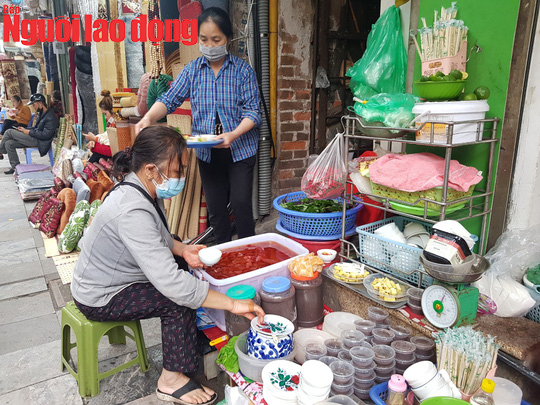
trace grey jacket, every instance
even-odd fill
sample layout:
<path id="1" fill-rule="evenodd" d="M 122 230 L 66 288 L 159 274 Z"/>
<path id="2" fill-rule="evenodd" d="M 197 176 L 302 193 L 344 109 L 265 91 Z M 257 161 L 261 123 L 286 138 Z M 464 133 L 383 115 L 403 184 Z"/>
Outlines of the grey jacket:
<path id="1" fill-rule="evenodd" d="M 186 271 L 179 269 L 172 255 L 173 240 L 153 205 L 137 190 L 130 186 L 121 186 L 110 194 L 100 208 L 81 241 L 81 253 L 75 268 L 71 289 L 74 299 L 83 304 L 94 307 L 105 306 L 113 296 L 131 284 L 139 282 L 150 282 L 165 296 L 180 305 L 195 309 L 201 306 L 207 296 L 209 284 L 194 277 Z M 125 180 L 144 187 L 135 174 L 130 173 Z"/>

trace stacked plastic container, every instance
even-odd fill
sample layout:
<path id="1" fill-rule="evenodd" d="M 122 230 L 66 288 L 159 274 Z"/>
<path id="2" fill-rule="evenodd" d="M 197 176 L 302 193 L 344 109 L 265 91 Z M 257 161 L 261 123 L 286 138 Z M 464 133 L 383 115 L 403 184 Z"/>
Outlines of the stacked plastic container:
<path id="1" fill-rule="evenodd" d="M 410 341 L 414 344 L 416 348 L 415 352 L 416 362 L 429 360 L 428 361 L 436 362 L 435 349 L 435 344 L 433 340 L 429 338 L 420 336 L 415 336 L 410 338 Z"/>

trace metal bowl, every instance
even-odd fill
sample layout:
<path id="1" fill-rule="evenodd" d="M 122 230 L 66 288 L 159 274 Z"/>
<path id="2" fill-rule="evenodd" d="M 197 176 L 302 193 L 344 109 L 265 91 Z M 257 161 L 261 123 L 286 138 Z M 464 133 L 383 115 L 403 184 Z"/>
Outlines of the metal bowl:
<path id="1" fill-rule="evenodd" d="M 401 137 L 407 133 L 406 131 L 392 131 L 388 129 L 383 123 L 379 121 L 367 122 L 361 117 L 357 115 L 360 122 L 360 126 L 359 130 L 366 135 L 374 137 L 383 138 L 396 138 Z"/>
<path id="2" fill-rule="evenodd" d="M 432 262 L 426 259 L 422 253 L 420 256 L 420 260 L 429 275 L 438 280 L 450 283 L 471 283 L 478 280 L 489 267 L 489 262 L 484 257 L 473 253 L 472 255 L 467 257 L 461 265 L 448 265 Z"/>

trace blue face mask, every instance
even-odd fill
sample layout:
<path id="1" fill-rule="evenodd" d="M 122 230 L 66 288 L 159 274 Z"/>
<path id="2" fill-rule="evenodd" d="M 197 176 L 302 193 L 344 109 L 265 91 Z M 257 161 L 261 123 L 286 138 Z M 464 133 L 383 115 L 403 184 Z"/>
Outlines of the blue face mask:
<path id="1" fill-rule="evenodd" d="M 184 189 L 185 181 L 185 177 L 181 178 L 169 178 L 163 174 L 161 172 L 156 166 L 163 180 L 162 184 L 158 184 L 153 178 L 152 181 L 156 189 L 156 193 L 158 198 L 164 199 L 168 199 L 174 197 L 180 193 Z"/>

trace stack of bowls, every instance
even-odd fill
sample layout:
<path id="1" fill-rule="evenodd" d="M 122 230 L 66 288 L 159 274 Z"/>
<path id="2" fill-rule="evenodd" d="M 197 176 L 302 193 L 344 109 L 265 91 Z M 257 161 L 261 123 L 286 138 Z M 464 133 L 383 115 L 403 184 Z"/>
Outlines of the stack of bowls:
<path id="1" fill-rule="evenodd" d="M 354 321 L 363 319 L 361 317 L 350 313 L 344 312 L 332 312 L 325 316 L 323 324 L 322 330 L 332 335 L 337 338 L 339 338 L 343 330 L 350 329 L 354 329 Z"/>
<path id="2" fill-rule="evenodd" d="M 376 383 L 379 383 L 387 381 L 391 378 L 391 375 L 395 373 L 396 357 L 396 353 L 394 349 L 390 346 L 382 345 L 375 345 L 372 349 L 374 353 L 374 360 L 376 364 L 375 371 L 376 377 L 375 379 Z"/>
<path id="3" fill-rule="evenodd" d="M 333 382 L 331 386 L 331 395 L 344 395 L 351 396 L 354 392 L 354 374 L 355 370 L 352 364 L 348 362 L 339 360 L 332 362 L 329 366 L 333 374 Z"/>
<path id="4" fill-rule="evenodd" d="M 375 345 L 390 345 L 393 341 L 395 337 L 395 336 L 394 332 L 389 329 L 379 328 L 374 328 L 372 332 L 372 344 Z"/>
<path id="5" fill-rule="evenodd" d="M 339 353 L 341 350 L 341 341 L 338 339 L 328 339 L 323 342 L 327 351 L 327 356 L 337 357 Z"/>
<path id="6" fill-rule="evenodd" d="M 430 234 L 420 223 L 411 222 L 404 227 L 403 235 L 405 236 L 407 244 L 413 247 L 424 249 L 428 242 L 430 238 Z"/>
<path id="7" fill-rule="evenodd" d="M 366 338 L 366 341 L 370 343 L 372 338 L 372 332 L 374 328 L 375 328 L 377 324 L 373 321 L 369 320 L 358 320 L 354 322 L 356 329 L 364 334 Z"/>
<path id="8" fill-rule="evenodd" d="M 369 307 L 368 308 L 368 314 L 369 320 L 375 323 L 375 328 L 386 328 L 388 324 L 386 322 L 389 315 L 389 312 L 381 308 L 375 306 L 371 306 Z"/>
<path id="9" fill-rule="evenodd" d="M 375 355 L 374 351 L 369 348 L 359 346 L 351 349 L 349 353 L 352 359 L 352 363 L 355 369 L 354 380 L 354 391 L 356 396 L 361 399 L 369 399 L 369 392 L 372 386 L 375 385 L 375 374 L 374 370 L 376 366 L 373 360 Z"/>
<path id="10" fill-rule="evenodd" d="M 262 369 L 263 389 L 263 396 L 268 405 L 294 405 L 298 403 L 298 387 L 300 380 L 301 366 L 293 362 L 284 360 L 276 360 L 269 363 Z"/>
<path id="11" fill-rule="evenodd" d="M 424 290 L 419 288 L 410 288 L 407 290 L 408 304 L 408 305 L 413 313 L 419 315 L 423 315 L 423 313 L 421 305 L 421 301 L 422 295 Z"/>
<path id="12" fill-rule="evenodd" d="M 419 336 L 415 336 L 410 338 L 410 342 L 412 342 L 416 347 L 415 354 L 417 362 L 424 361 L 429 361 L 436 362 L 435 355 L 435 344 L 433 340 L 427 337 Z"/>
<path id="13" fill-rule="evenodd" d="M 313 342 L 307 344 L 305 350 L 305 357 L 306 361 L 311 360 L 318 360 L 322 357 L 327 355 L 327 350 L 325 346 L 319 343 L 315 343 Z"/>
<path id="14" fill-rule="evenodd" d="M 412 329 L 403 326 L 399 326 L 395 325 L 397 326 L 390 326 L 390 330 L 395 334 L 394 340 L 407 340 L 411 334 L 412 333 Z"/>
<path id="15" fill-rule="evenodd" d="M 323 345 L 325 341 L 332 338 L 332 335 L 323 331 L 315 329 L 308 328 L 296 331 L 293 336 L 294 340 L 295 355 L 295 359 L 298 363 L 303 364 L 306 359 L 306 348 L 308 345 L 313 343 Z"/>
<path id="16" fill-rule="evenodd" d="M 403 340 L 397 340 L 392 342 L 391 346 L 394 350 L 396 354 L 396 373 L 403 375 L 406 369 L 416 361 L 415 351 L 416 347 L 413 343 Z"/>
<path id="17" fill-rule="evenodd" d="M 320 361 L 314 360 L 308 360 L 301 366 L 300 381 L 297 394 L 298 404 L 301 405 L 311 405 L 323 401 L 328 398 L 333 380 L 334 376 L 329 366 Z"/>

